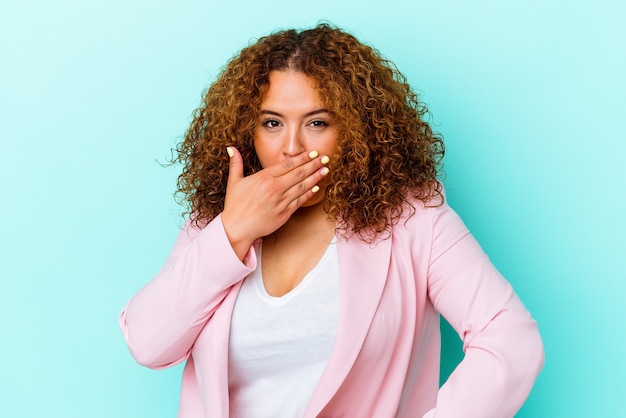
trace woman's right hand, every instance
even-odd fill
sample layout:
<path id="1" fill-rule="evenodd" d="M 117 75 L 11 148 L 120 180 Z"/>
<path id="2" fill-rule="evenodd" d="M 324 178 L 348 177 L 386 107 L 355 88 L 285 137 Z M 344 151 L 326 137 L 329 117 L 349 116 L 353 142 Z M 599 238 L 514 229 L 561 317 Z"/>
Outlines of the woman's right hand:
<path id="1" fill-rule="evenodd" d="M 285 224 L 292 214 L 315 194 L 320 188 L 316 186 L 329 171 L 324 166 L 328 159 L 318 155 L 317 151 L 305 152 L 292 157 L 288 157 L 276 164 L 265 168 L 254 174 L 244 177 L 243 172 L 243 160 L 237 149 L 231 146 L 227 150 L 230 157 L 230 163 L 224 207 L 221 217 L 228 238 L 237 256 L 243 260 L 253 242 L 257 239 L 269 235 Z"/>

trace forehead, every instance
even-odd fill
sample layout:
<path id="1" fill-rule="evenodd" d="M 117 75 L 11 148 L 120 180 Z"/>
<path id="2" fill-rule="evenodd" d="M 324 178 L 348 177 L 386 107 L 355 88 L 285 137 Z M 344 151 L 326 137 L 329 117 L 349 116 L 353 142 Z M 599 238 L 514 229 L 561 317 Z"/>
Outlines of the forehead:
<path id="1" fill-rule="evenodd" d="M 262 103 L 299 102 L 321 102 L 317 80 L 300 72 L 288 71 L 272 71 L 269 75 L 269 83 L 265 87 L 261 97 Z"/>

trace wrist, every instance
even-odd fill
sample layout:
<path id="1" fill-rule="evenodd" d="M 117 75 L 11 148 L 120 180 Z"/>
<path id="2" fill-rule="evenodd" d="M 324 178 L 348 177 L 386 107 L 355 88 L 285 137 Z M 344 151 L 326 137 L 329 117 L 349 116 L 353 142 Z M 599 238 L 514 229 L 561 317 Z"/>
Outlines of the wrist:
<path id="1" fill-rule="evenodd" d="M 223 213 L 221 217 L 223 227 L 230 244 L 238 258 L 243 261 L 247 254 L 255 239 L 247 235 L 237 222 L 231 221 L 228 216 Z"/>

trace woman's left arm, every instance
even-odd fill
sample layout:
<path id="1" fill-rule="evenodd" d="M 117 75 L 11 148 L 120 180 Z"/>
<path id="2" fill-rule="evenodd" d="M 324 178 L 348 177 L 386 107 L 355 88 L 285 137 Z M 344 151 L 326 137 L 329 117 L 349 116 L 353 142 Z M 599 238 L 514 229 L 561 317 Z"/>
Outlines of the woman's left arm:
<path id="1" fill-rule="evenodd" d="M 446 204 L 437 208 L 432 208 L 433 242 L 428 278 L 429 296 L 437 311 L 441 313 L 458 333 L 463 342 L 464 358 L 438 392 L 437 407 L 424 417 L 513 417 L 527 397 L 544 362 L 544 351 L 537 325 L 510 285 L 496 269 L 455 212 Z"/>

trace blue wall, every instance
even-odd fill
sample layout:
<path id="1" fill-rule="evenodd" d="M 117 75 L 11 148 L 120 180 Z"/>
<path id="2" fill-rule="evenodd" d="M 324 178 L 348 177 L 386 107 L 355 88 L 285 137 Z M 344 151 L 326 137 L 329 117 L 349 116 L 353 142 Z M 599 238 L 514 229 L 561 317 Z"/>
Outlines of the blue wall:
<path id="1" fill-rule="evenodd" d="M 626 280 L 625 169 L 626 26 L 624 5 L 616 1 L 561 2 L 554 0 L 531 2 L 406 2 L 319 1 L 300 4 L 290 1 L 233 1 L 214 6 L 202 1 L 56 1 L 3 1 L 0 16 L 0 198 L 0 299 L 1 332 L 0 417 L 175 417 L 180 368 L 155 373 L 133 363 L 117 327 L 117 314 L 127 299 L 160 268 L 180 224 L 179 211 L 172 198 L 177 169 L 160 167 L 187 127 L 202 92 L 229 57 L 255 37 L 279 28 L 309 26 L 324 18 L 346 28 L 396 62 L 433 111 L 433 124 L 447 139 L 446 178 L 449 199 L 538 320 L 546 344 L 547 364 L 519 417 L 568 417 L 617 416 L 626 412 L 625 355 Z M 458 343 L 445 326 L 444 340 L 451 342 L 443 367 L 447 372 L 458 355 Z"/>

